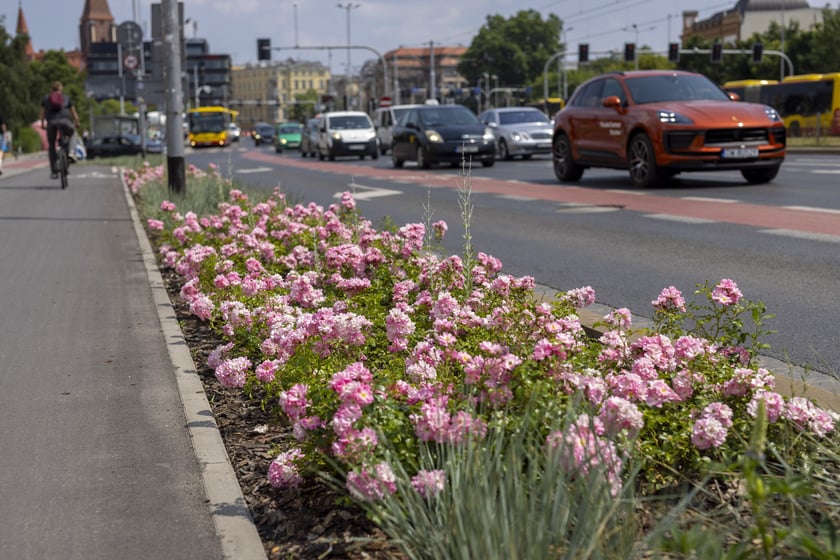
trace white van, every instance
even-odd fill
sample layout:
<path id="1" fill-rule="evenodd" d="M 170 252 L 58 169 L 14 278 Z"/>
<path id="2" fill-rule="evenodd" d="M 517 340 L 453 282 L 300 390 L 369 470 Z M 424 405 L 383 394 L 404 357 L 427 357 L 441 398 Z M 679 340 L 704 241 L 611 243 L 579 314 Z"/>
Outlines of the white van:
<path id="1" fill-rule="evenodd" d="M 376 109 L 374 116 L 374 121 L 379 141 L 379 147 L 382 155 L 385 155 L 391 147 L 392 141 L 392 128 L 402 114 L 411 108 L 421 106 L 416 104 L 406 104 L 402 105 L 396 105 L 388 107 L 383 107 Z"/>
<path id="2" fill-rule="evenodd" d="M 334 111 L 324 113 L 320 119 L 317 151 L 320 160 L 327 158 L 332 161 L 338 156 L 357 156 L 362 160 L 367 154 L 373 159 L 378 159 L 379 155 L 378 141 L 374 125 L 370 117 L 366 113 L 359 111 Z"/>

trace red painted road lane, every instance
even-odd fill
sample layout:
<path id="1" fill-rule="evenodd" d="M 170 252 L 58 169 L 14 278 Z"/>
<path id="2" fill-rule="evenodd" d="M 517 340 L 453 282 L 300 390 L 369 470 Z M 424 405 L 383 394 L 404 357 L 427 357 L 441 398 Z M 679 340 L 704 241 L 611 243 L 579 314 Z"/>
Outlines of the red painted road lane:
<path id="1" fill-rule="evenodd" d="M 664 214 L 683 218 L 707 220 L 752 226 L 764 229 L 791 230 L 807 233 L 840 236 L 840 212 L 827 212 L 743 203 L 724 203 L 713 200 L 701 200 L 659 196 L 649 191 L 628 191 L 595 189 L 565 184 L 547 185 L 471 176 L 469 180 L 473 192 L 513 196 L 580 205 L 611 207 L 648 214 Z M 457 174 L 438 174 L 410 168 L 401 170 L 354 166 L 339 162 L 316 161 L 304 159 L 281 158 L 266 153 L 253 152 L 242 155 L 246 158 L 277 165 L 312 169 L 349 176 L 355 179 L 363 177 L 402 183 L 412 183 L 432 188 L 447 188 L 458 189 L 463 186 L 464 178 Z"/>

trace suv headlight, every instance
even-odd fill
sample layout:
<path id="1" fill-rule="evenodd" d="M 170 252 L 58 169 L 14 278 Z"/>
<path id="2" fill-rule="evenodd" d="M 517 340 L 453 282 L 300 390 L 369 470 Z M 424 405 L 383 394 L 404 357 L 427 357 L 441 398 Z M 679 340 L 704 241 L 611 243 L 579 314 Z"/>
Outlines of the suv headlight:
<path id="1" fill-rule="evenodd" d="M 773 107 L 769 106 L 764 106 L 764 110 L 769 119 L 774 122 L 778 122 L 782 121 L 782 120 L 779 114 Z"/>
<path id="2" fill-rule="evenodd" d="M 425 133 L 428 140 L 433 143 L 441 143 L 444 141 L 441 135 L 437 131 L 433 130 L 427 130 Z"/>
<path id="3" fill-rule="evenodd" d="M 340 133 L 338 132 L 332 132 L 331 134 L 331 138 L 336 141 L 340 141 L 342 138 Z"/>
<path id="4" fill-rule="evenodd" d="M 658 111 L 658 115 L 660 122 L 664 123 L 675 124 L 694 124 L 692 120 L 678 113 L 673 112 L 669 111 L 663 111 Z"/>

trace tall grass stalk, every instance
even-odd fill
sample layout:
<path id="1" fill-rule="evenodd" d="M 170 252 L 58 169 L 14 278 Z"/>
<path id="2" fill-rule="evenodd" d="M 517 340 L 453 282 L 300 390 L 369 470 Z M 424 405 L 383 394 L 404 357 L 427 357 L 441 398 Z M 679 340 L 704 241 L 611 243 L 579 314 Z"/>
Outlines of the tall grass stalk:
<path id="1" fill-rule="evenodd" d="M 434 497 L 423 498 L 411 485 L 412 466 L 403 464 L 393 454 L 389 460 L 397 479 L 397 491 L 380 501 L 361 504 L 374 520 L 411 560 L 625 560 L 634 557 L 637 528 L 633 517 L 632 482 L 626 484 L 618 496 L 614 496 L 603 469 L 595 468 L 588 473 L 570 470 L 547 449 L 544 435 L 533 430 L 496 427 L 481 441 L 472 441 L 458 445 L 428 444 L 421 456 L 419 468 L 425 470 L 444 469 L 446 476 L 445 489 Z M 531 425 L 525 418 L 519 426 Z"/>
<path id="2" fill-rule="evenodd" d="M 461 183 L 458 194 L 459 207 L 464 228 L 463 240 L 464 239 L 463 261 L 465 270 L 472 270 L 474 262 L 474 253 L 472 242 L 471 226 L 473 210 L 471 184 L 471 160 L 462 157 L 461 164 L 461 174 L 460 172 Z M 472 285 L 471 276 L 467 275 L 468 290 L 472 290 Z"/>

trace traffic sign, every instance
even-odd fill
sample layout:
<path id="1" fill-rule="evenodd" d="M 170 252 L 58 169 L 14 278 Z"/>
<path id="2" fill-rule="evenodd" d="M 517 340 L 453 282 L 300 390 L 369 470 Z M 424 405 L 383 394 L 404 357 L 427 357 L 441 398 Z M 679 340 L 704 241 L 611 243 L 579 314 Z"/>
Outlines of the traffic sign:
<path id="1" fill-rule="evenodd" d="M 126 70 L 135 70 L 139 65 L 139 60 L 136 54 L 132 53 L 127 53 L 123 58 L 123 64 Z"/>
<path id="2" fill-rule="evenodd" d="M 121 44 L 124 49 L 132 49 L 142 46 L 143 32 L 141 26 L 135 22 L 131 21 L 127 21 L 120 24 L 117 28 L 117 42 Z"/>
<path id="3" fill-rule="evenodd" d="M 392 98 L 387 96 L 382 96 L 380 100 L 379 106 L 383 108 L 390 107 L 392 106 Z"/>

